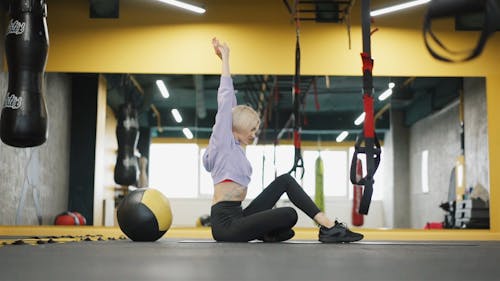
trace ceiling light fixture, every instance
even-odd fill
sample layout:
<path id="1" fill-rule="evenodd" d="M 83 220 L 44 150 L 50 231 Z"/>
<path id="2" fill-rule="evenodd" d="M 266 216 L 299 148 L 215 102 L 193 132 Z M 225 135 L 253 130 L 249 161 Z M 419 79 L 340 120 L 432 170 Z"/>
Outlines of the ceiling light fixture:
<path id="1" fill-rule="evenodd" d="M 182 118 L 178 110 L 176 109 L 172 109 L 171 112 L 174 118 L 177 123 L 181 123 L 183 119 Z"/>
<path id="2" fill-rule="evenodd" d="M 337 136 L 336 141 L 337 142 L 339 143 L 343 141 L 349 134 L 347 131 L 344 131 L 342 132 Z"/>
<path id="3" fill-rule="evenodd" d="M 355 119 L 354 124 L 357 126 L 363 123 L 365 118 L 365 112 L 362 113 Z"/>
<path id="4" fill-rule="evenodd" d="M 418 0 L 414 1 L 411 1 L 404 3 L 380 9 L 375 10 L 370 12 L 370 16 L 374 17 L 401 10 L 425 4 L 431 1 L 432 0 Z"/>
<path id="5" fill-rule="evenodd" d="M 189 128 L 183 128 L 183 130 L 182 130 L 184 134 L 187 139 L 193 139 L 193 135 Z"/>
<path id="6" fill-rule="evenodd" d="M 205 9 L 197 6 L 180 1 L 174 0 L 156 0 L 158 1 L 167 4 L 171 5 L 184 9 L 200 14 L 204 14 L 206 11 Z"/>
<path id="7" fill-rule="evenodd" d="M 156 84 L 159 89 L 161 93 L 164 98 L 168 98 L 169 96 L 169 92 L 163 80 L 156 80 Z"/>

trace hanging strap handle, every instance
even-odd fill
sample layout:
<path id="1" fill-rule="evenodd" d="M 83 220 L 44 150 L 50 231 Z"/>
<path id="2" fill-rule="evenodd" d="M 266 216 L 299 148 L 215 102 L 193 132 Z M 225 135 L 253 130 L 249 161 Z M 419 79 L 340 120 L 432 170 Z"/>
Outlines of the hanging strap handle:
<path id="1" fill-rule="evenodd" d="M 362 34 L 363 52 L 361 53 L 363 77 L 363 100 L 365 116 L 363 131 L 358 136 L 355 145 L 354 153 L 351 165 L 350 174 L 350 179 L 353 184 L 364 186 L 363 194 L 359 209 L 359 214 L 368 214 L 368 212 L 373 192 L 374 175 L 380 163 L 380 152 L 381 154 L 380 144 L 376 136 L 374 126 L 373 89 L 373 80 L 372 73 L 374 60 L 371 57 L 371 41 L 370 4 L 370 0 L 362 0 L 361 6 L 362 24 Z M 359 152 L 366 155 L 367 174 L 359 180 L 356 178 L 357 162 Z M 364 142 L 365 146 L 361 146 Z"/>
<path id="2" fill-rule="evenodd" d="M 352 184 L 364 186 L 364 189 L 358 212 L 361 214 L 367 214 L 370 206 L 372 194 L 373 193 L 374 175 L 378 168 L 380 163 L 381 147 L 378 138 L 374 136 L 372 145 L 367 144 L 366 140 L 362 134 L 357 137 L 355 145 L 354 152 L 351 163 L 350 174 L 350 179 Z M 360 178 L 357 176 L 358 154 L 365 154 L 367 161 L 367 174 Z M 361 146 L 363 142 L 365 142 L 365 146 Z"/>
<path id="3" fill-rule="evenodd" d="M 451 62 L 463 62 L 471 60 L 475 58 L 481 54 L 489 37 L 495 32 L 499 22 L 499 10 L 495 0 L 435 0 L 430 3 L 424 19 L 423 30 L 424 42 L 427 49 L 432 56 L 440 61 Z M 432 19 L 454 16 L 475 13 L 483 12 L 484 18 L 483 27 L 475 47 L 473 49 L 465 51 L 454 51 L 445 46 L 443 42 L 431 31 L 431 23 Z M 444 52 L 451 55 L 447 57 L 436 52 L 431 46 L 429 42 L 430 39 Z M 452 56 L 458 56 L 463 56 L 457 60 L 450 57 Z"/>

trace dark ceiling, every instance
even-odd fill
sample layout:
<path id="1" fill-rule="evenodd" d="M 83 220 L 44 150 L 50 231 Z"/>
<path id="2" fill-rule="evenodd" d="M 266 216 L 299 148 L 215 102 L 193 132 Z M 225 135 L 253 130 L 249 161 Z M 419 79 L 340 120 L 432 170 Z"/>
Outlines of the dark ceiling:
<path id="1" fill-rule="evenodd" d="M 183 137 L 181 131 L 184 126 L 190 128 L 197 138 L 208 138 L 213 125 L 217 108 L 216 99 L 220 75 L 178 75 L 108 74 L 108 103 L 115 111 L 125 100 L 127 96 L 136 106 L 140 114 L 140 126 L 153 128 L 153 136 Z M 354 120 L 363 112 L 362 95 L 362 77 L 334 76 L 301 76 L 302 100 L 302 139 L 307 140 L 334 140 L 340 132 L 345 130 L 351 133 L 349 139 L 353 140 L 362 127 L 354 125 Z M 377 132 L 381 134 L 389 129 L 389 107 L 404 112 L 404 124 L 408 126 L 442 108 L 457 99 L 461 82 L 461 78 L 445 77 L 374 77 L 375 112 L 379 117 L 376 124 Z M 233 79 L 237 94 L 238 104 L 248 104 L 261 113 L 263 128 L 259 143 L 272 143 L 277 135 L 282 131 L 282 139 L 291 138 L 293 123 L 286 124 L 292 114 L 293 103 L 292 94 L 293 76 L 259 75 L 235 75 Z M 157 79 L 163 80 L 169 89 L 170 97 L 166 99 L 162 97 L 155 83 Z M 395 82 L 392 97 L 384 101 L 380 101 L 376 98 L 388 88 L 388 82 Z M 171 113 L 172 108 L 177 108 L 183 117 L 182 123 L 176 123 Z M 155 112 L 159 112 L 159 121 Z"/>
<path id="2" fill-rule="evenodd" d="M 138 107 L 141 127 L 151 127 L 153 136 L 183 137 L 181 130 L 185 127 L 191 128 L 196 138 L 208 138 L 213 125 L 217 107 L 216 96 L 219 80 L 219 75 L 179 75 L 107 74 L 108 88 L 108 103 L 114 111 L 128 98 Z M 363 110 L 362 99 L 362 78 L 342 76 L 301 76 L 302 110 L 302 140 L 334 140 L 340 132 L 345 130 L 351 133 L 347 140 L 353 140 L 362 128 L 352 123 Z M 382 102 L 375 99 L 375 111 L 378 116 L 376 128 L 381 139 L 384 132 L 389 129 L 389 108 L 404 111 L 404 125 L 410 126 L 422 118 L 442 108 L 457 98 L 462 79 L 449 77 L 374 77 L 374 94 L 375 98 L 388 88 L 388 82 L 396 83 L 392 97 Z M 292 96 L 293 76 L 260 75 L 239 75 L 233 76 L 239 104 L 249 104 L 261 113 L 263 128 L 259 139 L 259 143 L 272 143 L 278 136 L 282 139 L 291 139 L 293 123 L 289 122 L 292 111 Z M 301 20 L 335 24 L 344 24 L 353 1 L 332 0 L 328 1 L 310 1 L 300 0 L 298 4 Z M 119 17 L 119 0 L 89 0 L 90 17 Z M 170 92 L 170 97 L 164 100 L 154 82 L 158 79 L 164 80 Z M 169 111 L 176 107 L 184 118 L 181 124 L 176 123 Z M 292 13 L 292 0 L 283 0 L 283 7 Z"/>

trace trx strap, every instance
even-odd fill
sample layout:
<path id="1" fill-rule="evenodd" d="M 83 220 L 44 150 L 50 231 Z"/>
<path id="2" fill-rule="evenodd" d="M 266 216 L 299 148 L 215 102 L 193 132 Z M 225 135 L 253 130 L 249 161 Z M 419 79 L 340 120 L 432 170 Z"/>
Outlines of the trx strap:
<path id="1" fill-rule="evenodd" d="M 423 34 L 425 45 L 427 49 L 433 57 L 441 61 L 450 62 L 461 62 L 468 61 L 475 58 L 480 55 L 485 45 L 488 38 L 495 32 L 499 22 L 499 10 L 495 0 L 434 0 L 429 3 L 429 7 L 424 19 L 423 30 Z M 444 45 L 431 30 L 431 20 L 434 19 L 460 15 L 473 14 L 483 12 L 484 18 L 482 30 L 475 47 L 473 49 L 464 51 L 455 51 L 451 50 Z M 429 39 L 446 53 L 450 56 L 446 57 L 437 53 L 429 44 Z M 451 56 L 460 56 L 460 58 L 454 59 Z"/>
<path id="2" fill-rule="evenodd" d="M 304 175 L 304 171 L 303 160 L 301 154 L 301 127 L 300 104 L 300 55 L 299 32 L 299 21 L 297 5 L 299 0 L 295 0 L 295 13 L 296 35 L 295 63 L 295 73 L 293 81 L 293 104 L 294 126 L 293 130 L 294 150 L 295 148 L 294 157 L 294 164 L 292 168 L 288 173 L 295 173 L 295 177 L 297 172 L 296 173 L 297 168 L 302 168 L 302 173 L 300 177 L 302 179 Z"/>
<path id="3" fill-rule="evenodd" d="M 350 170 L 350 179 L 353 184 L 365 186 L 359 209 L 359 214 L 368 214 L 370 204 L 373 191 L 374 175 L 380 163 L 380 155 L 381 151 L 379 142 L 374 131 L 373 85 L 372 71 L 373 67 L 373 60 L 371 57 L 371 43 L 370 39 L 371 33 L 370 28 L 370 0 L 362 0 L 361 8 L 362 12 L 362 29 L 363 51 L 361 54 L 363 65 L 363 98 L 365 117 L 363 131 L 357 137 L 354 149 Z M 366 176 L 359 179 L 356 178 L 357 164 L 358 154 L 365 154 L 366 158 L 367 170 Z M 362 146 L 363 142 L 365 146 Z"/>
<path id="4" fill-rule="evenodd" d="M 273 94 L 274 94 L 274 98 L 273 111 L 275 123 L 274 124 L 274 136 L 275 136 L 273 144 L 273 158 L 274 174 L 275 178 L 277 178 L 277 174 L 276 155 L 276 151 L 279 140 L 278 126 L 279 124 L 279 116 L 278 114 L 279 110 L 278 106 L 279 102 L 279 97 L 278 80 L 278 76 L 275 76 Z"/>

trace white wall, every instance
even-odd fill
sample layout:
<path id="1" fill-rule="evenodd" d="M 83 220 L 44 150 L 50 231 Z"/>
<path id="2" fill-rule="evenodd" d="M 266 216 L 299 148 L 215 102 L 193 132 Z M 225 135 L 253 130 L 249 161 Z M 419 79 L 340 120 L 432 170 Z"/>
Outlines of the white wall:
<path id="1" fill-rule="evenodd" d="M 479 184 L 488 190 L 490 189 L 489 178 L 488 125 L 486 107 L 486 91 L 484 78 L 468 78 L 464 80 L 464 119 L 465 143 L 466 179 L 467 187 L 474 187 Z"/>
<path id="2" fill-rule="evenodd" d="M 443 221 L 445 212 L 439 208 L 440 203 L 447 201 L 450 182 L 451 171 L 460 152 L 459 105 L 458 100 L 440 111 L 426 118 L 419 121 L 410 128 L 410 140 L 409 144 L 410 162 L 410 177 L 411 227 L 416 228 L 422 228 L 426 222 L 435 221 Z M 469 187 L 479 183 L 489 190 L 488 136 L 488 126 L 486 116 L 486 101 L 485 78 L 464 78 L 465 156 L 466 180 Z M 429 193 L 423 193 L 421 189 L 421 153 L 424 149 L 429 151 Z"/>
<path id="3" fill-rule="evenodd" d="M 443 221 L 445 213 L 439 207 L 440 204 L 448 200 L 448 195 L 450 175 L 451 171 L 455 164 L 455 161 L 460 152 L 459 116 L 458 105 L 458 101 L 436 113 L 418 122 L 410 128 L 409 159 L 410 163 L 409 167 L 410 183 L 411 213 L 409 217 L 412 228 L 423 228 L 427 222 Z M 423 150 L 428 150 L 429 192 L 425 194 L 422 190 L 421 173 L 421 156 Z"/>

